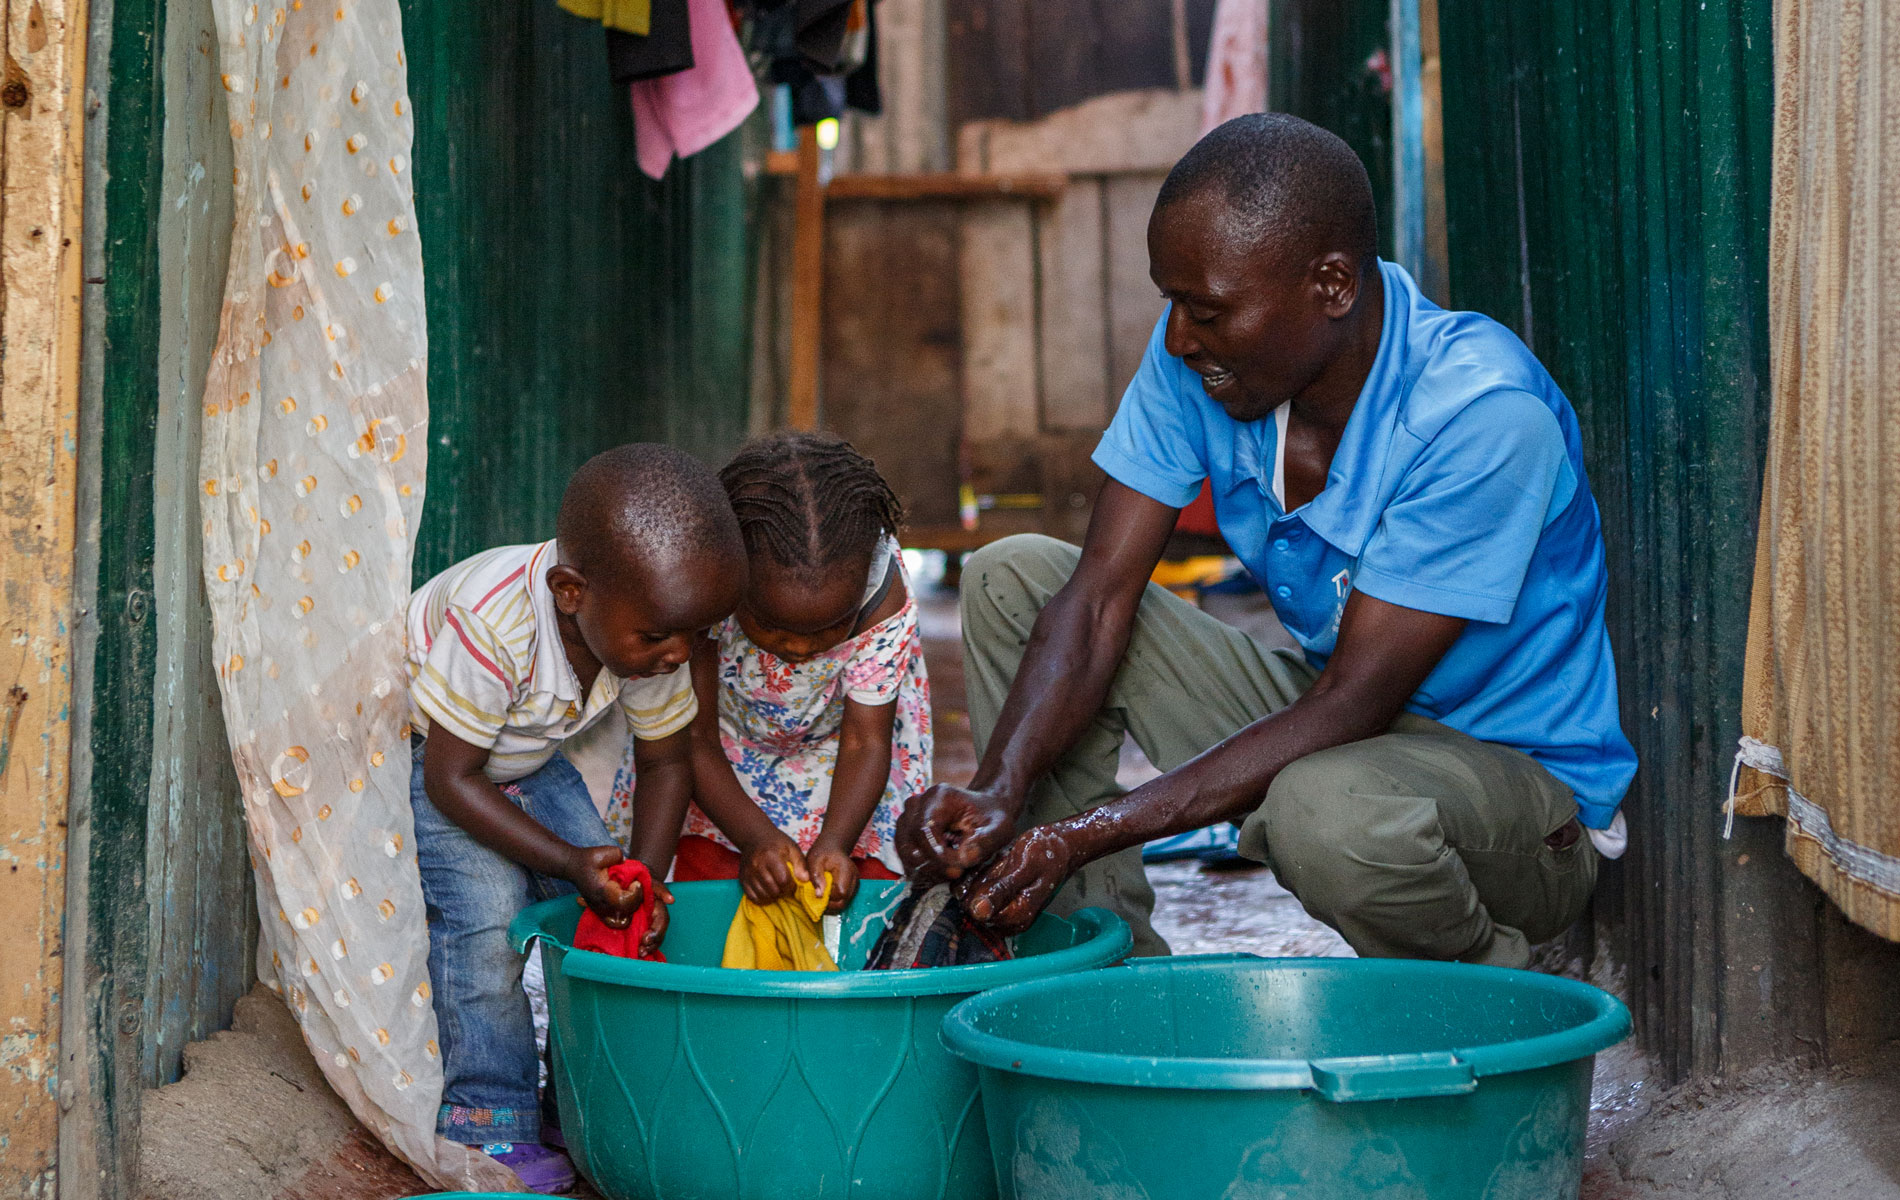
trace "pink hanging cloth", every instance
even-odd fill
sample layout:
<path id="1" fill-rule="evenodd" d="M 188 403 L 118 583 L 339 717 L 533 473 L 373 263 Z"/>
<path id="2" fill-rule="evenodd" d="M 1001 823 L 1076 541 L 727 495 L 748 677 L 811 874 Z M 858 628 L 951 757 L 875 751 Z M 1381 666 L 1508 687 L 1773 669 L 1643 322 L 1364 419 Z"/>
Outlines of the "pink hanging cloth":
<path id="1" fill-rule="evenodd" d="M 1203 102 L 1202 134 L 1237 116 L 1264 111 L 1267 106 L 1267 60 L 1268 26 L 1267 0 L 1218 0 L 1213 19 Z"/>
<path id="2" fill-rule="evenodd" d="M 759 103 L 758 89 L 745 54 L 734 31 L 725 0 L 688 0 L 690 37 L 695 65 L 684 71 L 630 84 L 639 166 L 650 178 L 661 179 L 675 155 L 684 158 L 702 151 L 738 127 Z"/>
<path id="3" fill-rule="evenodd" d="M 1234 117 L 1267 110 L 1267 59 L 1268 15 L 1267 0 L 1217 0 L 1210 36 L 1200 132 L 1202 136 Z M 1218 530 L 1210 486 L 1204 484 L 1200 495 L 1183 510 L 1177 522 L 1178 531 L 1215 536 Z"/>

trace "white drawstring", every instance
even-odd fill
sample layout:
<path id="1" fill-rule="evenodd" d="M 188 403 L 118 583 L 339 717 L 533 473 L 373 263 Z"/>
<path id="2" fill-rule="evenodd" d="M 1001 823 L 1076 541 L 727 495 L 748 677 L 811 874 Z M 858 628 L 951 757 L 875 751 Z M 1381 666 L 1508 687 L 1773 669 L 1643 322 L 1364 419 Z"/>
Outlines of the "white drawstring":
<path id="1" fill-rule="evenodd" d="M 1745 766 L 1772 775 L 1785 782 L 1788 777 L 1781 752 L 1776 748 L 1754 738 L 1745 735 L 1739 739 L 1739 748 L 1734 758 L 1724 810 L 1726 815 L 1722 836 L 1724 840 L 1731 840 L 1736 813 L 1739 772 Z"/>

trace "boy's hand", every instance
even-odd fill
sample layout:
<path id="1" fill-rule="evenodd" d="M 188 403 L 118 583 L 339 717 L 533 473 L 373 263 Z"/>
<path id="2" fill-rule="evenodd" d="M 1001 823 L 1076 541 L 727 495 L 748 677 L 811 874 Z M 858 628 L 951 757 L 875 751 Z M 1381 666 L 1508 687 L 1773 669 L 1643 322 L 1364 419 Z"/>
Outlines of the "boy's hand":
<path id="1" fill-rule="evenodd" d="M 609 869 L 624 859 L 622 851 L 616 846 L 575 847 L 573 865 L 567 877 L 577 889 L 583 902 L 611 929 L 625 929 L 643 901 L 643 891 L 637 884 L 630 888 L 623 888 L 608 877 Z"/>
<path id="2" fill-rule="evenodd" d="M 806 867 L 803 853 L 791 838 L 774 829 L 771 834 L 742 850 L 739 878 L 745 896 L 756 904 L 765 905 L 792 895 L 798 882 L 809 881 L 812 877 Z"/>
<path id="3" fill-rule="evenodd" d="M 656 880 L 654 884 L 655 900 L 647 933 L 642 939 L 638 953 L 643 957 L 651 957 L 660 951 L 670 922 L 670 904 L 674 902 L 674 897 L 665 884 Z"/>
<path id="4" fill-rule="evenodd" d="M 815 843 L 806 857 L 806 867 L 815 886 L 827 902 L 826 913 L 834 914 L 842 912 L 854 898 L 859 884 L 859 873 L 856 863 L 846 851 L 826 844 L 822 838 Z"/>

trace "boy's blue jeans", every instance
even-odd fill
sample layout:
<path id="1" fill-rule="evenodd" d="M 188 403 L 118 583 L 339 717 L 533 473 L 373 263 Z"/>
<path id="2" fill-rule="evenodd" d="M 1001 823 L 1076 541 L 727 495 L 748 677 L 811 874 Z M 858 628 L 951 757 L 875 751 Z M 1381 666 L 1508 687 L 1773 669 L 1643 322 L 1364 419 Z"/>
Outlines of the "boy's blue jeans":
<path id="1" fill-rule="evenodd" d="M 444 1068 L 444 1086 L 437 1131 L 446 1139 L 464 1144 L 541 1141 L 541 1119 L 537 1096 L 538 1060 L 529 1005 L 521 984 L 525 958 L 510 946 L 506 932 L 514 916 L 529 903 L 577 892 L 568 881 L 535 874 L 483 845 L 438 811 L 425 792 L 423 767 L 424 739 L 415 740 L 411 790 L 418 858 L 430 937 L 429 968 Z M 612 843 L 579 772 L 558 752 L 545 766 L 523 779 L 500 785 L 502 791 L 556 836 L 582 847 Z"/>

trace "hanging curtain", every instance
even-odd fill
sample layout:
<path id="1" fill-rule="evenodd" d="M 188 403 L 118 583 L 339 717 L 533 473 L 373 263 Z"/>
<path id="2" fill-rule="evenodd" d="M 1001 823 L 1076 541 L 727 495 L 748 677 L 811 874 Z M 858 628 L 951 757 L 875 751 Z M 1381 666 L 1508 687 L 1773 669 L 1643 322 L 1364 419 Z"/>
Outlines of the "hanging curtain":
<path id="1" fill-rule="evenodd" d="M 234 147 L 235 227 L 216 352 L 206 385 L 201 476 L 205 563 L 224 716 L 242 790 L 262 917 L 258 975 L 293 1011 L 325 1076 L 362 1122 L 435 1187 L 514 1191 L 519 1181 L 487 1156 L 435 1136 L 442 1075 L 426 962 L 428 946 L 410 811 L 403 620 L 426 469 L 426 341 L 422 267 L 409 169 L 413 131 L 397 0 L 332 0 L 270 4 L 215 0 L 223 80 Z"/>
<path id="2" fill-rule="evenodd" d="M 1900 346 L 1900 295 L 1891 287 L 1891 265 L 1900 248 L 1900 25 L 1877 5 L 1835 0 L 1783 0 L 1778 4 L 1769 294 L 1773 409 L 1749 634 L 1742 743 L 1731 811 L 1786 816 L 1789 855 L 1854 921 L 1887 938 L 1900 940 L 1900 396 L 1891 347 Z"/>

